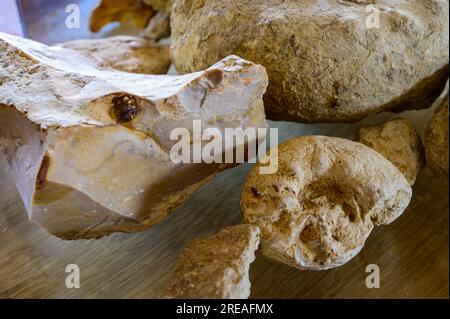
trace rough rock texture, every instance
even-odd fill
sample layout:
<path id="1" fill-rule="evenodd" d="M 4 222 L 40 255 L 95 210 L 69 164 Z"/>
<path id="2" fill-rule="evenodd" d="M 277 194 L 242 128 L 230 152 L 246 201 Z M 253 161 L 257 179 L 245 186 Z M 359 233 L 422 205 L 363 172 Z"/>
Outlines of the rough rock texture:
<path id="1" fill-rule="evenodd" d="M 265 99 L 266 112 L 269 118 L 277 120 L 316 122 L 356 121 L 367 115 L 386 110 L 400 111 L 404 109 L 429 107 L 443 90 L 448 76 L 449 42 L 449 2 L 439 0 L 363 0 L 311 0 L 307 1 L 287 0 L 175 0 L 171 16 L 172 40 L 172 56 L 178 72 L 185 73 L 201 69 L 232 53 L 265 66 L 269 75 L 270 84 Z M 379 9 L 380 28 L 367 28 L 366 21 L 371 19 L 367 4 L 372 4 Z"/>
<path id="2" fill-rule="evenodd" d="M 92 32 L 98 32 L 104 26 L 112 22 L 118 22 L 139 28 L 145 28 L 150 20 L 156 13 L 154 9 L 140 0 L 102 0 L 93 12 L 90 18 L 90 28 Z"/>
<path id="3" fill-rule="evenodd" d="M 449 97 L 447 96 L 437 110 L 435 114 L 429 122 L 426 133 L 426 155 L 428 167 L 438 176 L 444 178 L 449 179 Z"/>
<path id="4" fill-rule="evenodd" d="M 255 258 L 255 252 L 258 248 L 260 231 L 257 227 L 248 225 L 240 225 L 226 228 L 217 234 L 208 238 L 194 241 L 186 247 L 182 252 L 176 268 L 175 273 L 168 290 L 168 297 L 180 299 L 247 299 L 250 295 L 249 267 Z"/>
<path id="5" fill-rule="evenodd" d="M 155 74 L 166 74 L 171 64 L 170 58 L 170 54 L 168 46 L 157 44 L 151 41 L 142 38 L 130 36 L 116 36 L 111 38 L 98 39 L 76 40 L 60 44 L 59 47 L 67 48 L 88 53 L 104 61 L 109 67 L 122 71 L 134 73 Z"/>
<path id="6" fill-rule="evenodd" d="M 244 188 L 241 205 L 244 221 L 257 226 L 261 229 L 261 247 L 263 253 L 290 266 L 302 269 L 323 270 L 343 265 L 356 255 L 362 248 L 373 228 L 378 225 L 389 224 L 399 217 L 410 202 L 412 191 L 406 179 L 397 168 L 380 154 L 362 144 L 343 139 L 319 136 L 310 136 L 293 139 L 279 146 L 279 165 L 278 172 L 272 175 L 259 175 L 259 164 L 249 174 Z"/>
<path id="7" fill-rule="evenodd" d="M 425 151 L 420 137 L 414 125 L 408 120 L 403 118 L 390 121 L 378 126 L 368 126 L 359 128 L 357 135 L 357 141 L 368 146 L 384 156 L 391 162 L 404 174 L 410 185 L 414 185 L 418 174 L 425 166 Z"/>
<path id="8" fill-rule="evenodd" d="M 19 191 L 31 220 L 43 226 L 50 233 L 67 239 L 94 238 L 114 232 L 130 232 L 143 230 L 158 222 L 189 195 L 230 164 L 175 164 L 170 157 L 172 146 L 180 141 L 169 140 L 173 128 L 187 128 L 192 135 L 193 119 L 202 119 L 202 128 L 217 128 L 223 133 L 225 127 L 246 129 L 266 126 L 262 96 L 267 85 L 267 78 L 264 68 L 234 56 L 229 57 L 202 72 L 181 76 L 140 75 L 97 68 L 98 60 L 73 50 L 47 46 L 29 40 L 0 33 L 0 147 L 7 156 Z"/>

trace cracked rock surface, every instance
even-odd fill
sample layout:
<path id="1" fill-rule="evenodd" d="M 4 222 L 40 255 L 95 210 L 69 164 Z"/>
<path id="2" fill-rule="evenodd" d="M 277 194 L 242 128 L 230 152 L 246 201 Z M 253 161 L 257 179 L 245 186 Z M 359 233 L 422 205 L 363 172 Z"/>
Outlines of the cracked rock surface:
<path id="1" fill-rule="evenodd" d="M 243 193 L 241 206 L 244 222 L 258 226 L 261 230 L 261 249 L 265 255 L 296 268 L 314 270 L 325 270 L 343 265 L 355 256 L 363 247 L 366 240 L 375 226 L 389 224 L 401 215 L 409 204 L 412 194 L 411 187 L 400 171 L 390 162 L 380 154 L 362 144 L 339 138 L 316 136 L 308 136 L 294 139 L 279 145 L 279 167 L 277 173 L 270 175 L 260 175 L 258 165 L 253 169 L 247 178 Z"/>
<path id="2" fill-rule="evenodd" d="M 49 233 L 67 239 L 96 238 L 115 232 L 131 232 L 144 230 L 160 221 L 188 196 L 222 170 L 229 168 L 232 164 L 175 164 L 170 157 L 172 147 L 177 141 L 169 140 L 173 128 L 186 128 L 192 137 L 193 119 L 202 120 L 202 129 L 215 128 L 223 133 L 224 128 L 265 128 L 266 124 L 262 97 L 267 85 L 267 77 L 264 68 L 234 56 L 227 58 L 204 71 L 182 76 L 163 76 L 135 74 L 115 71 L 104 66 L 99 70 L 99 60 L 87 54 L 68 49 L 47 46 L 33 41 L 0 33 L 0 148 L 5 154 L 30 219 L 45 228 Z"/>
<path id="3" fill-rule="evenodd" d="M 235 54 L 265 66 L 269 74 L 270 84 L 265 99 L 266 112 L 269 119 L 306 122 L 353 122 L 371 114 L 387 110 L 421 109 L 429 107 L 444 89 L 448 74 L 449 46 L 449 2 L 437 0 L 367 0 L 363 1 L 337 0 L 286 1 L 276 0 L 176 0 L 171 14 L 172 44 L 171 50 L 174 63 L 179 72 L 184 73 L 199 70 L 230 54 Z M 379 28 L 369 28 L 366 21 L 371 21 L 370 13 L 379 15 Z M 376 8 L 376 12 L 367 9 L 369 4 Z"/>
<path id="4" fill-rule="evenodd" d="M 215 235 L 204 239 L 195 240 L 183 249 L 181 254 L 173 277 L 168 290 L 168 297 L 180 299 L 247 299 L 250 295 L 249 267 L 255 258 L 255 252 L 258 248 L 260 231 L 257 227 L 249 225 L 239 225 L 226 228 Z"/>
<path id="5" fill-rule="evenodd" d="M 396 119 L 377 126 L 367 126 L 359 128 L 357 135 L 357 141 L 368 146 L 384 156 L 391 162 L 404 174 L 410 185 L 414 185 L 417 177 L 420 172 L 425 166 L 425 151 L 420 137 L 414 125 L 408 119 Z"/>
<path id="6" fill-rule="evenodd" d="M 427 128 L 426 135 L 426 155 L 428 167 L 433 171 L 435 175 L 448 180 L 449 176 L 449 98 L 448 95 L 443 101 L 430 121 Z"/>

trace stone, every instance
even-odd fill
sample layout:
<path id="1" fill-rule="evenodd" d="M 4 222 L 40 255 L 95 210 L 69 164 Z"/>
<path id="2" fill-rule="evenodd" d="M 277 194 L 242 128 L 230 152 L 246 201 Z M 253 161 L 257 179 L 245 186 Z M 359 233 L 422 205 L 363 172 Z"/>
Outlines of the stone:
<path id="1" fill-rule="evenodd" d="M 242 197 L 241 207 L 244 222 L 260 227 L 261 233 L 261 250 L 264 255 L 296 268 L 307 270 L 325 270 L 343 265 L 359 253 L 368 237 L 375 226 L 390 224 L 402 214 L 409 204 L 412 194 L 411 187 L 401 172 L 390 162 L 380 154 L 366 146 L 346 139 L 320 136 L 304 136 L 282 143 L 279 147 L 279 167 L 275 174 L 261 175 L 258 168 L 260 164 L 253 168 L 246 180 Z"/>
<path id="2" fill-rule="evenodd" d="M 382 155 L 395 165 L 404 175 L 411 186 L 415 183 L 417 177 L 420 172 L 426 165 L 425 152 L 420 136 L 413 124 L 407 119 L 402 118 L 389 121 L 381 125 L 367 126 L 359 128 L 357 135 L 357 141 L 364 144 L 373 149 Z"/>
<path id="3" fill-rule="evenodd" d="M 170 17 L 167 13 L 160 11 L 153 17 L 148 25 L 142 33 L 143 37 L 151 40 L 158 41 L 163 38 L 166 38 L 170 36 Z"/>
<path id="4" fill-rule="evenodd" d="M 185 299 L 247 299 L 250 295 L 250 287 L 249 272 L 250 264 L 255 260 L 255 252 L 259 245 L 259 236 L 260 232 L 257 227 L 249 225 L 239 225 L 223 229 L 217 234 L 204 239 L 195 240 L 183 249 L 176 267 L 175 273 L 169 285 L 168 298 Z"/>
<path id="5" fill-rule="evenodd" d="M 123 1 L 119 0 L 102 0 L 92 13 L 90 20 L 90 28 L 92 32 L 97 32 L 106 25 L 112 22 L 118 22 L 122 24 L 142 29 L 142 37 L 156 41 L 170 36 L 170 16 L 172 4 L 172 0 L 127 0 Z"/>
<path id="6" fill-rule="evenodd" d="M 214 128 L 222 132 L 227 128 L 267 128 L 262 98 L 267 85 L 267 76 L 263 67 L 233 56 L 228 57 L 202 72 L 180 76 L 133 74 L 98 67 L 99 61 L 85 53 L 58 47 L 51 47 L 26 39 L 0 33 L 0 148 L 5 154 L 12 171 L 18 189 L 30 219 L 43 227 L 51 234 L 67 239 L 98 238 L 114 232 L 132 232 L 144 230 L 159 222 L 192 193 L 213 178 L 218 172 L 236 165 L 223 163 L 175 163 L 171 158 L 171 149 L 177 142 L 169 138 L 173 129 L 184 128 L 192 134 L 193 120 L 201 120 L 205 129 Z"/>
<path id="7" fill-rule="evenodd" d="M 169 47 L 143 38 L 131 36 L 116 36 L 102 39 L 90 39 L 76 40 L 63 43 L 57 46 L 88 53 L 103 61 L 110 67 L 124 72 L 150 74 L 166 74 L 171 64 Z"/>
<path id="8" fill-rule="evenodd" d="M 94 10 L 91 15 L 89 25 L 91 32 L 99 32 L 104 26 L 112 22 L 119 22 L 134 27 L 141 28 L 145 28 L 151 19 L 156 13 L 154 9 L 140 0 L 101 0 L 98 6 Z"/>
<path id="9" fill-rule="evenodd" d="M 170 15 L 172 9 L 173 1 L 174 0 L 141 0 L 145 3 L 149 5 L 155 9 L 156 10 L 161 12 L 165 12 L 166 14 Z"/>
<path id="10" fill-rule="evenodd" d="M 433 171 L 435 175 L 448 181 L 449 177 L 449 97 L 447 95 L 442 102 L 429 122 L 426 131 L 426 143 L 425 141 L 427 163 L 429 168 Z"/>
<path id="11" fill-rule="evenodd" d="M 319 122 L 355 122 L 369 115 L 389 110 L 421 109 L 430 107 L 444 89 L 448 76 L 449 46 L 449 2 L 438 0 L 412 0 L 407 2 L 399 0 L 313 0 L 309 1 L 287 0 L 178 0 L 173 3 L 171 17 L 172 39 L 172 58 L 178 72 L 185 73 L 199 70 L 232 53 L 267 67 L 270 83 L 265 99 L 266 113 L 269 119 L 312 123 Z"/>

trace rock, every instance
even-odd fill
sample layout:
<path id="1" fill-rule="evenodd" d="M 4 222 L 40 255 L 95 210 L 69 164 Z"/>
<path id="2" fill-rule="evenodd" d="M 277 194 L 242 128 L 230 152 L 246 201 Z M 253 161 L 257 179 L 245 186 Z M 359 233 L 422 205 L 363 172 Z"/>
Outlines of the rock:
<path id="1" fill-rule="evenodd" d="M 425 166 L 425 151 L 420 137 L 414 125 L 408 119 L 396 119 L 377 126 L 368 126 L 359 128 L 357 135 L 357 141 L 364 144 L 373 149 L 385 157 L 397 167 L 401 171 L 408 181 L 410 185 L 414 185 L 417 177 L 420 172 Z"/>
<path id="2" fill-rule="evenodd" d="M 165 45 L 159 44 L 153 42 L 142 38 L 131 36 L 117 36 L 113 37 L 100 39 L 94 39 L 76 40 L 60 44 L 60 47 L 66 48 L 88 53 L 102 60 L 110 67 L 125 72 L 151 74 L 166 74 L 171 64 L 169 48 Z"/>
<path id="3" fill-rule="evenodd" d="M 259 236 L 260 232 L 257 227 L 248 225 L 240 225 L 224 229 L 216 235 L 200 240 L 195 240 L 183 249 L 176 268 L 175 273 L 168 290 L 168 298 L 185 299 L 247 299 L 250 295 L 250 287 L 249 272 L 250 264 L 255 260 L 255 252 L 259 245 Z"/>
<path id="4" fill-rule="evenodd" d="M 144 38 L 150 39 L 155 41 L 159 41 L 160 39 L 165 38 L 170 36 L 170 19 L 169 15 L 164 12 L 158 12 L 151 20 L 146 29 L 141 33 Z"/>
<path id="5" fill-rule="evenodd" d="M 154 9 L 140 0 L 102 0 L 93 12 L 90 18 L 90 30 L 93 32 L 98 32 L 106 25 L 112 22 L 119 22 L 134 27 L 141 28 L 145 28 L 150 20 L 156 13 Z"/>
<path id="6" fill-rule="evenodd" d="M 426 155 L 428 167 L 433 171 L 435 175 L 448 180 L 449 178 L 449 97 L 447 96 L 440 105 L 428 125 L 426 133 Z"/>
<path id="7" fill-rule="evenodd" d="M 98 68 L 99 61 L 87 54 L 57 47 L 49 47 L 33 41 L 0 33 L 0 144 L 10 164 L 20 194 L 30 218 L 52 234 L 67 239 L 96 238 L 115 232 L 129 232 L 142 231 L 159 222 L 193 192 L 222 170 L 235 165 L 215 163 L 177 164 L 171 159 L 172 147 L 180 142 L 169 139 L 173 129 L 186 128 L 192 136 L 193 120 L 201 120 L 204 128 L 215 128 L 223 132 L 225 128 L 266 128 L 262 96 L 267 85 L 267 78 L 264 68 L 234 56 L 229 57 L 202 72 L 181 76 L 165 76 L 134 74 Z"/>
<path id="8" fill-rule="evenodd" d="M 412 108 L 417 109 L 429 107 L 442 92 L 448 77 L 449 37 L 448 1 L 432 0 L 413 0 L 409 1 L 375 0 L 360 1 L 352 0 L 299 1 L 289 0 L 176 0 L 173 6 L 171 17 L 172 39 L 172 57 L 177 70 L 181 73 L 199 70 L 230 54 L 235 54 L 266 67 L 269 75 L 270 84 L 265 99 L 266 112 L 269 119 L 306 122 L 353 122 L 371 114 L 387 110 L 399 111 Z M 378 12 L 380 23 L 378 28 L 371 28 L 371 22 Z"/>
<path id="9" fill-rule="evenodd" d="M 172 8 L 173 0 L 141 0 L 145 3 L 153 7 L 155 10 L 166 13 L 166 14 L 170 15 Z"/>
<path id="10" fill-rule="evenodd" d="M 92 32 L 97 32 L 104 26 L 109 23 L 118 21 L 122 24 L 128 25 L 142 29 L 146 28 L 142 33 L 142 37 L 157 41 L 163 38 L 170 36 L 170 16 L 172 4 L 172 0 L 127 0 L 123 1 L 117 0 L 101 0 L 100 4 L 92 13 L 90 21 L 90 28 Z"/>
<path id="11" fill-rule="evenodd" d="M 250 173 L 245 184 L 241 205 L 244 222 L 257 226 L 261 229 L 261 248 L 263 253 L 269 257 L 299 269 L 324 270 L 340 266 L 352 259 L 363 247 L 374 226 L 389 224 L 401 215 L 410 202 L 412 190 L 402 173 L 390 162 L 380 154 L 362 144 L 339 138 L 316 136 L 308 136 L 294 139 L 279 145 L 279 167 L 277 173 L 270 175 L 259 175 L 259 163 Z"/>

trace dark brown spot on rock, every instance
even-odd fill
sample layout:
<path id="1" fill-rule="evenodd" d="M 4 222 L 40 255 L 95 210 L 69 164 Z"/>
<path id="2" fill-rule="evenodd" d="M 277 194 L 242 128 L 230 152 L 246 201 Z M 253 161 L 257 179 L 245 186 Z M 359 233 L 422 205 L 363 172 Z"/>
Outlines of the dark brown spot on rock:
<path id="1" fill-rule="evenodd" d="M 256 198 L 260 197 L 260 196 L 256 188 L 255 187 L 251 187 L 251 191 L 254 197 L 258 197 Z"/>
<path id="2" fill-rule="evenodd" d="M 223 78 L 223 74 L 221 70 L 215 69 L 211 70 L 206 72 L 206 77 L 211 85 L 212 88 L 216 88 L 217 86 L 221 84 Z"/>
<path id="3" fill-rule="evenodd" d="M 342 205 L 342 209 L 345 213 L 351 222 L 355 222 L 356 220 L 356 214 L 351 205 L 347 203 L 344 202 Z"/>
<path id="4" fill-rule="evenodd" d="M 46 183 L 46 180 L 48 169 L 50 165 L 50 159 L 46 154 L 43 158 L 37 177 L 36 182 L 36 190 L 43 189 Z"/>
<path id="5" fill-rule="evenodd" d="M 137 99 L 135 97 L 127 95 L 121 95 L 113 98 L 112 101 L 111 117 L 115 119 L 117 122 L 121 123 L 128 122 L 134 119 L 138 115 L 140 111 Z"/>

